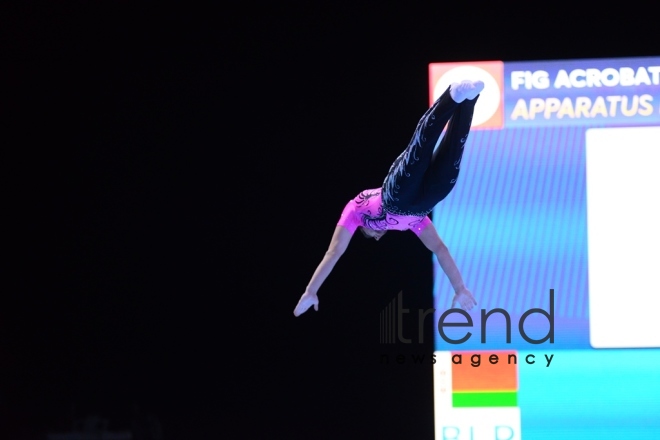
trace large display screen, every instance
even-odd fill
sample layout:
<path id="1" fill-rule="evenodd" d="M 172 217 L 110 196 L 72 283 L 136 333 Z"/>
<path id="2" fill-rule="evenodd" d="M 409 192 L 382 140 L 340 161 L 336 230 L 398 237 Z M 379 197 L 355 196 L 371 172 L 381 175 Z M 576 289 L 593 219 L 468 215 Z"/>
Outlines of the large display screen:
<path id="1" fill-rule="evenodd" d="M 434 258 L 435 350 L 434 378 L 436 440 L 660 439 L 660 197 L 660 57 L 637 58 L 506 62 L 434 63 L 429 66 L 430 104 L 453 82 L 464 79 L 481 80 L 486 84 L 477 104 L 456 188 L 432 213 L 432 221 L 454 257 L 466 283 L 479 302 L 469 313 L 450 310 L 453 288 Z"/>

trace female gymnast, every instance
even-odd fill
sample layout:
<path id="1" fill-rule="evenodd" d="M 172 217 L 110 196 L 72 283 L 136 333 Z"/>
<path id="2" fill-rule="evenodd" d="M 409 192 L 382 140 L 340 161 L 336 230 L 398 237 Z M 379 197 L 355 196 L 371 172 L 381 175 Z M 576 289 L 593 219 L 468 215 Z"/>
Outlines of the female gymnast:
<path id="1" fill-rule="evenodd" d="M 337 224 L 328 249 L 312 276 L 293 313 L 297 317 L 312 307 L 317 311 L 319 303 L 317 292 L 347 247 L 354 232 L 358 229 L 367 237 L 378 240 L 389 230 L 412 230 L 429 250 L 433 252 L 455 291 L 452 306 L 457 304 L 467 311 L 476 305 L 476 300 L 465 284 L 455 262 L 428 216 L 436 204 L 443 200 L 452 190 L 457 180 L 464 146 L 470 130 L 474 108 L 479 95 L 485 86 L 482 81 L 467 81 L 453 83 L 447 89 L 424 114 L 418 123 L 410 143 L 392 164 L 381 188 L 364 190 L 346 205 Z M 433 151 L 446 125 L 447 130 L 438 147 Z"/>

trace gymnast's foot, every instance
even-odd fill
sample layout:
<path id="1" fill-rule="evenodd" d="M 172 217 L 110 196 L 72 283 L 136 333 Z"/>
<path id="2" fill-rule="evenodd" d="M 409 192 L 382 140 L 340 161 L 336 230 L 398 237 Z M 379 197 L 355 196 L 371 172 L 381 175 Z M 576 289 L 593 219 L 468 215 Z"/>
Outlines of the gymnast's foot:
<path id="1" fill-rule="evenodd" d="M 475 81 L 465 80 L 458 83 L 452 83 L 450 87 L 450 95 L 455 102 L 459 103 L 467 99 L 472 100 L 476 98 L 480 94 L 484 87 L 483 81 Z"/>

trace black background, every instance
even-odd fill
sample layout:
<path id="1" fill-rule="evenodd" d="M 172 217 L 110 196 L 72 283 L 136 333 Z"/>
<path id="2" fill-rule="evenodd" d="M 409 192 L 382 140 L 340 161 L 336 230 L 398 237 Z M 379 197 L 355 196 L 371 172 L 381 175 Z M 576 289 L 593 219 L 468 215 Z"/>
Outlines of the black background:
<path id="1" fill-rule="evenodd" d="M 321 308 L 294 319 L 292 310 L 323 254 L 344 203 L 361 190 L 379 186 L 391 162 L 405 146 L 428 103 L 428 64 L 432 62 L 496 60 L 511 61 L 640 56 L 657 56 L 658 26 L 655 11 L 619 9 L 619 5 L 586 6 L 523 2 L 486 6 L 473 2 L 386 3 L 380 2 L 223 3 L 205 9 L 183 3 L 175 7 L 129 2 L 14 2 L 1 10 L 4 231 L 5 271 L 0 310 L 0 431 L 1 439 L 45 439 L 47 433 L 70 431 L 74 419 L 96 414 L 109 420 L 109 430 L 125 431 L 151 417 L 159 421 L 165 439 L 230 438 L 433 438 L 432 364 L 380 364 L 381 354 L 431 354 L 433 343 L 387 346 L 379 344 L 379 312 L 402 289 L 409 308 L 431 308 L 431 255 L 411 233 L 390 233 L 377 243 L 357 235 L 320 292 Z"/>

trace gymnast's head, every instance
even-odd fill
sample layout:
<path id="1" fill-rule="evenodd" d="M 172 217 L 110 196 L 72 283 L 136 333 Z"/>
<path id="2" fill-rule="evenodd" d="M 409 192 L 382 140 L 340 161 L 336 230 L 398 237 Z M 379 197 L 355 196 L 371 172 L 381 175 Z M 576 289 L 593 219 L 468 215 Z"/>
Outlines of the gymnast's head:
<path id="1" fill-rule="evenodd" d="M 375 230 L 361 226 L 357 227 L 366 238 L 373 238 L 377 241 L 388 231 L 384 230 Z"/>

